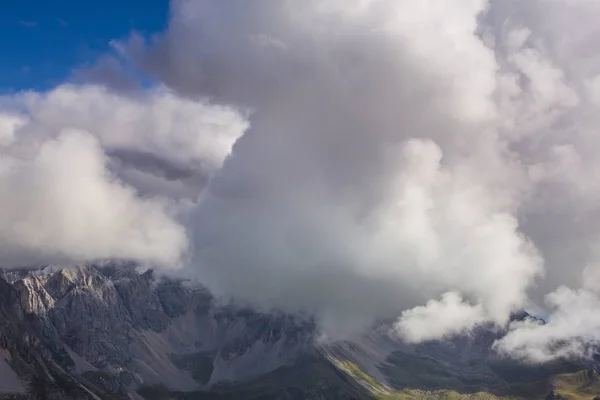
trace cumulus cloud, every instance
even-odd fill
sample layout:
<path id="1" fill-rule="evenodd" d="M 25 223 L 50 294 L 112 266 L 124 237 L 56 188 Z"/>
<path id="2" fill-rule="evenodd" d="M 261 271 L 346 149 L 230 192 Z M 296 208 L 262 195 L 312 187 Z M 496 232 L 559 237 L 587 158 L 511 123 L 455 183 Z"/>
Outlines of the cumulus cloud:
<path id="1" fill-rule="evenodd" d="M 45 93 L 30 92 L 21 94 L 15 100 L 25 107 L 31 117 L 30 122 L 22 131 L 34 140 L 56 133 L 65 126 L 90 131 L 99 139 L 103 147 L 110 151 L 144 152 L 172 164 L 212 174 L 222 163 L 231 150 L 233 144 L 246 128 L 246 120 L 231 108 L 212 106 L 203 102 L 185 99 L 165 89 L 157 88 L 140 94 L 124 95 L 112 92 L 102 86 L 90 85 L 79 86 L 65 85 Z"/>
<path id="2" fill-rule="evenodd" d="M 193 212 L 195 255 L 192 268 L 213 291 L 261 306 L 315 312 L 328 329 L 344 330 L 398 315 L 404 310 L 451 291 L 459 293 L 480 309 L 479 320 L 504 323 L 511 312 L 527 303 L 526 290 L 542 271 L 538 252 L 519 230 L 517 210 L 529 177 L 511 156 L 510 143 L 500 132 L 507 122 L 497 102 L 512 95 L 513 87 L 498 79 L 500 69 L 493 50 L 478 35 L 479 17 L 489 6 L 485 1 L 415 4 L 411 2 L 365 1 L 354 7 L 338 1 L 309 1 L 298 4 L 263 1 L 252 2 L 174 1 L 171 23 L 163 38 L 146 49 L 131 46 L 139 62 L 180 93 L 205 95 L 222 104 L 235 104 L 252 109 L 249 127 Z M 450 331 L 460 331 L 465 320 L 457 319 Z"/>
<path id="3" fill-rule="evenodd" d="M 539 258 L 527 241 L 516 233 L 516 221 L 509 215 L 494 209 L 494 201 L 457 171 L 453 174 L 440 166 L 441 150 L 430 141 L 412 140 L 387 157 L 398 173 L 389 181 L 376 205 L 369 199 L 356 203 L 357 197 L 346 198 L 343 188 L 333 199 L 320 185 L 309 191 L 301 180 L 296 182 L 290 193 L 278 191 L 272 194 L 270 186 L 258 191 L 230 193 L 222 180 L 214 180 L 207 196 L 195 211 L 197 265 L 203 281 L 218 293 L 235 295 L 266 307 L 273 306 L 290 310 L 304 309 L 321 316 L 330 329 L 357 327 L 376 318 L 391 318 L 407 307 L 442 293 L 449 288 L 460 288 L 465 294 L 482 303 L 479 323 L 485 318 L 502 323 L 514 308 L 524 304 L 526 287 L 539 271 Z M 272 168 L 273 174 L 281 172 L 281 167 Z"/>
<path id="4" fill-rule="evenodd" d="M 585 289 L 573 290 L 566 287 L 561 287 L 547 296 L 546 301 L 550 311 L 550 318 L 547 322 L 531 319 L 511 324 L 508 333 L 494 344 L 495 348 L 501 352 L 527 362 L 541 363 L 560 358 L 570 358 L 593 357 L 600 344 L 600 319 L 598 315 L 600 300 L 596 294 Z"/>
<path id="5" fill-rule="evenodd" d="M 404 311 L 393 328 L 405 339 L 409 342 L 418 342 L 430 340 L 438 340 L 447 336 L 452 336 L 467 332 L 479 324 L 485 319 L 483 311 L 480 304 L 473 306 L 465 303 L 459 294 L 453 292 L 449 292 L 442 295 L 441 300 L 431 300 L 424 306 L 420 306 Z"/>
<path id="6" fill-rule="evenodd" d="M 578 289 L 573 289 L 563 286 L 546 295 L 545 301 L 549 315 L 548 320 L 528 319 L 512 323 L 509 327 L 508 333 L 494 343 L 495 349 L 502 353 L 522 360 L 526 362 L 541 363 L 560 358 L 591 358 L 595 356 L 600 345 L 600 319 L 597 314 L 600 307 L 600 268 L 596 265 L 588 265 L 583 272 L 582 287 Z"/>
<path id="7" fill-rule="evenodd" d="M 183 99 L 162 87 L 125 95 L 94 85 L 63 85 L 47 92 L 25 92 L 3 98 L 0 123 L 0 206 L 4 211 L 0 216 L 0 265 L 7 267 L 101 259 L 127 259 L 170 268 L 181 267 L 189 245 L 186 228 L 180 221 L 187 205 L 177 200 L 183 198 L 196 199 L 212 174 L 218 169 L 245 128 L 245 119 L 231 108 L 212 106 L 203 101 Z"/>
<path id="8" fill-rule="evenodd" d="M 593 48 L 600 38 L 600 5 L 590 1 L 506 0 L 356 0 L 256 1 L 174 0 L 168 29 L 147 44 L 138 36 L 114 45 L 120 56 L 150 74 L 164 86 L 138 96 L 136 89 L 126 95 L 97 86 L 62 86 L 48 93 L 28 93 L 14 99 L 26 112 L 27 123 L 0 125 L 0 138 L 11 158 L 40 153 L 66 127 L 89 131 L 106 156 L 109 170 L 120 178 L 120 190 L 135 190 L 135 203 L 197 197 L 197 204 L 186 210 L 185 225 L 193 250 L 186 272 L 194 274 L 214 292 L 258 307 L 314 313 L 328 335 L 340 335 L 369 325 L 377 319 L 396 319 L 395 331 L 407 341 L 433 340 L 463 333 L 482 323 L 507 326 L 511 313 L 530 305 L 545 305 L 549 323 L 515 322 L 496 347 L 520 358 L 539 361 L 585 353 L 596 325 L 590 314 L 598 302 L 593 265 L 598 265 L 600 149 L 599 135 L 600 62 Z"/>
<path id="9" fill-rule="evenodd" d="M 213 291 L 263 306 L 315 312 L 325 326 L 343 329 L 398 315 L 399 332 L 412 341 L 442 338 L 490 321 L 504 326 L 511 312 L 537 301 L 561 283 L 577 284 L 580 274 L 593 257 L 589 247 L 595 242 L 598 230 L 587 221 L 597 219 L 595 179 L 597 140 L 594 136 L 596 69 L 588 47 L 593 41 L 599 8 L 589 2 L 452 1 L 417 2 L 378 0 L 355 1 L 352 5 L 338 0 L 301 2 L 243 1 L 226 2 L 177 0 L 172 4 L 172 17 L 166 34 L 150 44 L 130 43 L 131 58 L 181 94 L 208 96 L 218 103 L 240 105 L 253 110 L 248 131 L 241 139 L 193 213 L 195 255 L 192 268 Z M 456 315 L 440 324 L 435 316 L 451 311 Z"/>
<path id="10" fill-rule="evenodd" d="M 185 99 L 164 88 L 159 87 L 139 92 L 122 94 L 97 85 L 79 85 L 65 84 L 46 92 L 24 92 L 5 98 L 0 110 L 6 110 L 0 117 L 0 145 L 5 147 L 4 151 L 22 157 L 28 157 L 35 153 L 46 139 L 57 137 L 64 129 L 77 129 L 89 132 L 98 139 L 108 157 L 108 166 L 120 179 L 133 186 L 143 195 L 159 195 L 167 197 L 196 199 L 210 177 L 218 170 L 237 139 L 244 133 L 247 123 L 243 115 L 230 107 L 213 106 L 205 101 Z"/>
<path id="11" fill-rule="evenodd" d="M 0 114 L 0 148 L 5 147 L 11 144 L 15 139 L 15 132 L 26 123 L 26 119 L 23 117 L 15 113 L 3 112 L 5 113 Z"/>
<path id="12" fill-rule="evenodd" d="M 86 132 L 66 131 L 56 138 L 45 142 L 33 159 L 23 160 L 4 155 L 0 156 L 0 202 L 3 211 L 0 217 L 0 264 L 5 265 L 21 265 L 102 258 L 134 259 L 167 265 L 177 262 L 188 243 L 184 230 L 167 212 L 167 205 L 157 200 L 138 198 L 132 188 L 123 185 L 108 173 L 104 154 L 97 140 Z"/>

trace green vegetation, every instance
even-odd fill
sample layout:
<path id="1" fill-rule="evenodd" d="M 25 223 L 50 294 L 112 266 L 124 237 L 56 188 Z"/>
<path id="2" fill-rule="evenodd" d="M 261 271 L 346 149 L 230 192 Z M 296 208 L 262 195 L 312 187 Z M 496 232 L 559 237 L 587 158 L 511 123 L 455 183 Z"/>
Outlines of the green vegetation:
<path id="1" fill-rule="evenodd" d="M 383 400 L 495 400 L 505 399 L 521 400 L 544 399 L 552 391 L 555 399 L 568 400 L 592 400 L 600 395 L 600 377 L 596 372 L 589 370 L 553 375 L 546 379 L 520 384 L 505 384 L 505 394 L 501 395 L 487 392 L 461 393 L 453 390 L 393 389 L 384 386 L 358 368 L 355 364 L 347 362 L 336 362 L 338 366 L 369 390 L 375 398 Z M 532 367 L 529 377 L 539 378 L 541 372 Z M 431 373 L 430 369 L 426 371 L 421 369 L 422 364 L 415 367 L 419 373 Z M 546 370 L 565 367 L 557 364 L 553 366 L 545 366 Z"/>
<path id="2" fill-rule="evenodd" d="M 439 390 L 431 391 L 415 389 L 406 389 L 398 390 L 386 387 L 364 372 L 353 363 L 344 361 L 334 361 L 337 366 L 348 374 L 354 379 L 369 390 L 369 391 L 375 399 L 386 400 L 489 400 L 510 399 L 510 397 L 498 397 L 492 394 L 481 392 L 469 394 L 461 394 L 457 392 L 449 390 Z"/>
<path id="3" fill-rule="evenodd" d="M 558 362 L 535 366 L 531 365 L 524 365 L 511 360 L 475 361 L 461 367 L 432 358 L 420 355 L 416 355 L 397 352 L 388 358 L 387 363 L 382 368 L 392 385 L 397 388 L 407 388 L 425 393 L 429 393 L 427 398 L 452 398 L 457 395 L 468 396 L 482 395 L 493 396 L 488 398 L 542 399 L 552 391 L 555 376 L 577 372 L 581 368 L 574 364 L 566 362 Z M 432 397 L 433 392 L 447 397 Z"/>
<path id="4" fill-rule="evenodd" d="M 495 365 L 491 370 L 483 365 L 475 365 L 471 371 L 463 372 L 463 377 L 458 370 L 443 370 L 444 364 L 432 359 L 404 359 L 405 364 L 395 365 L 397 378 L 409 378 L 420 384 L 431 382 L 435 383 L 435 389 L 421 386 L 397 386 L 405 389 L 392 388 L 382 384 L 351 362 L 333 359 L 328 360 L 318 356 L 313 356 L 304 359 L 289 367 L 283 367 L 250 382 L 240 383 L 222 384 L 212 388 L 210 392 L 201 391 L 190 393 L 173 392 L 162 386 L 145 387 L 138 392 L 148 400 L 190 400 L 203 399 L 228 400 L 239 399 L 256 400 L 295 399 L 300 400 L 311 399 L 419 400 L 543 400 L 552 390 L 555 399 L 572 400 L 593 400 L 595 396 L 600 395 L 600 377 L 594 372 L 584 371 L 548 375 L 551 371 L 565 369 L 560 365 L 550 366 L 545 369 L 534 367 L 519 370 L 519 375 L 509 371 L 508 365 Z M 472 384 L 469 374 L 491 385 L 488 389 L 478 390 L 480 383 Z M 437 374 L 442 381 L 463 387 L 449 387 L 439 388 L 439 383 L 432 381 Z M 500 378 L 492 369 L 502 375 Z"/>
<path id="5" fill-rule="evenodd" d="M 495 383 L 496 379 L 485 365 L 476 364 L 462 370 L 457 370 L 434 359 L 428 357 L 408 354 L 398 352 L 390 356 L 387 364 L 383 367 L 383 371 L 389 379 L 391 384 L 397 387 L 407 387 L 431 390 L 440 390 L 445 389 L 466 391 L 469 392 L 477 392 L 482 388 L 486 388 Z"/>
<path id="6" fill-rule="evenodd" d="M 580 371 L 576 373 L 558 375 L 553 378 L 554 393 L 562 397 L 566 400 L 591 400 L 600 395 L 600 378 L 598 374 L 592 371 Z"/>

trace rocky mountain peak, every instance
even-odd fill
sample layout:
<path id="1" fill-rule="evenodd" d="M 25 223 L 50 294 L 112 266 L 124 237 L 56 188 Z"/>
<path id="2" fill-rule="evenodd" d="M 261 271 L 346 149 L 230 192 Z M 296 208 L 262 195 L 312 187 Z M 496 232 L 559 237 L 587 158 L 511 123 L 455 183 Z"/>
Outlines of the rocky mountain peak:
<path id="1" fill-rule="evenodd" d="M 135 390 L 159 385 L 169 393 L 217 390 L 220 394 L 227 388 L 247 388 L 248 382 L 260 382 L 261 396 L 265 379 L 275 379 L 268 384 L 284 388 L 268 398 L 368 398 L 358 394 L 363 389 L 401 398 L 440 398 L 435 390 L 517 390 L 530 381 L 538 384 L 554 374 L 576 371 L 579 365 L 564 363 L 534 368 L 501 358 L 492 351 L 492 344 L 501 333 L 497 330 L 481 326 L 469 336 L 417 345 L 404 344 L 389 335 L 389 328 L 381 327 L 341 342 L 316 342 L 316 327 L 314 321 L 276 311 L 265 313 L 217 300 L 204 288 L 137 269 L 131 265 L 85 264 L 67 268 L 48 268 L 43 271 L 20 271 L 1 275 L 11 277 L 11 281 L 0 278 L 0 371 L 5 376 L 17 376 L 20 381 L 6 387 L 26 388 L 35 383 L 38 398 L 117 398 L 138 398 Z M 590 386 L 598 377 L 576 377 Z M 297 381 L 308 382 L 308 386 L 298 392 Z M 394 388 L 412 387 L 417 391 L 397 392 Z M 514 320 L 530 318 L 529 314 L 514 315 Z M 552 389 L 558 395 L 556 384 L 543 393 L 542 398 Z M 463 397 L 473 399 L 496 399 L 501 397 Z M 324 392 L 335 397 L 322 397 Z"/>
<path id="2" fill-rule="evenodd" d="M 180 281 L 164 278 L 156 278 L 151 271 L 139 271 L 132 267 L 113 268 L 109 265 L 84 264 L 42 273 L 27 273 L 15 279 L 12 284 L 0 279 L 0 311 L 8 323 L 0 326 L 0 332 L 7 343 L 0 343 L 0 348 L 8 348 L 11 343 L 22 343 L 18 337 L 19 328 L 26 323 L 31 333 L 29 347 L 36 341 L 36 346 L 46 349 L 42 354 L 62 371 L 77 374 L 98 371 L 110 377 L 111 386 L 125 388 L 143 385 L 163 384 L 173 389 L 190 390 L 225 382 L 245 380 L 292 363 L 309 347 L 312 339 L 312 324 L 304 325 L 294 318 L 275 314 L 263 314 L 229 305 L 219 305 L 205 289 L 184 286 Z M 193 370 L 199 359 L 205 364 L 205 374 L 198 378 Z"/>

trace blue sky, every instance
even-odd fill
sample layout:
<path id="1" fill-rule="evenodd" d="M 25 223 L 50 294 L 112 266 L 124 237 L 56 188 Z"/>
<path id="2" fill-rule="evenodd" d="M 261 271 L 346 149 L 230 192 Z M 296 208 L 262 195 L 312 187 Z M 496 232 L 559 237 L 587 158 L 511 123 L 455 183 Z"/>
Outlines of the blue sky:
<path id="1" fill-rule="evenodd" d="M 110 40 L 126 37 L 133 29 L 147 36 L 163 30 L 167 23 L 168 11 L 168 0 L 106 0 L 100 1 L 64 0 L 4 0 L 0 9 L 0 93 L 9 93 L 25 89 L 43 90 L 53 86 L 69 78 L 74 68 L 94 62 L 98 56 L 108 51 Z"/>

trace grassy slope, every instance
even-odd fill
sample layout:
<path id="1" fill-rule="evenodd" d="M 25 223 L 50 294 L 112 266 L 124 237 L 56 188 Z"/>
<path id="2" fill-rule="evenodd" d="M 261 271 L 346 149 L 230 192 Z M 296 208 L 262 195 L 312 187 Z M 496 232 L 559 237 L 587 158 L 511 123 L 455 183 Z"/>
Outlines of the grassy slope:
<path id="1" fill-rule="evenodd" d="M 508 384 L 504 387 L 494 387 L 492 393 L 485 391 L 466 391 L 454 388 L 432 389 L 406 389 L 398 390 L 383 385 L 362 371 L 354 363 L 333 359 L 329 360 L 319 357 L 308 357 L 292 367 L 283 367 L 259 379 L 247 383 L 215 387 L 211 392 L 177 393 L 159 387 L 145 388 L 139 392 L 148 400 L 185 400 L 206 399 L 229 400 L 237 399 L 258 400 L 268 400 L 284 398 L 301 400 L 308 399 L 345 399 L 408 400 L 527 400 L 544 399 L 552 389 L 558 399 L 573 400 L 591 400 L 600 393 L 600 379 L 597 374 L 584 371 L 554 375 L 549 379 Z M 413 369 L 416 374 L 426 373 L 431 375 L 432 370 L 422 371 L 422 365 L 407 364 L 407 369 Z M 439 372 L 437 364 L 433 369 Z M 442 379 L 448 375 L 442 373 Z"/>
<path id="2" fill-rule="evenodd" d="M 442 390 L 428 391 L 411 389 L 399 390 L 392 390 L 384 387 L 358 369 L 355 365 L 350 364 L 343 367 L 349 374 L 359 381 L 368 382 L 368 385 L 375 388 L 372 392 L 376 398 L 383 400 L 465 400 L 486 400 L 507 399 L 521 400 L 544 399 L 551 389 L 554 393 L 556 399 L 567 400 L 592 400 L 600 396 L 600 376 L 595 372 L 583 370 L 575 373 L 553 375 L 549 381 L 532 382 L 529 387 L 523 383 L 520 393 L 515 394 L 514 386 L 507 389 L 507 396 L 500 396 L 485 392 L 463 394 L 450 390 Z"/>
<path id="3" fill-rule="evenodd" d="M 450 390 L 436 390 L 432 391 L 413 389 L 396 390 L 381 384 L 358 368 L 355 364 L 348 362 L 338 362 L 335 364 L 341 369 L 366 388 L 367 388 L 375 399 L 386 400 L 468 400 L 486 400 L 513 399 L 509 397 L 498 397 L 489 393 L 480 392 L 469 394 L 463 394 Z"/>
<path id="4" fill-rule="evenodd" d="M 591 400 L 600 395 L 600 378 L 597 373 L 589 371 L 578 371 L 580 372 L 569 374 L 562 374 L 554 377 L 555 393 L 562 396 L 566 399 L 571 400 Z"/>
<path id="5" fill-rule="evenodd" d="M 452 363 L 448 363 L 424 356 L 411 355 L 400 353 L 394 353 L 383 368 L 391 384 L 398 388 L 411 388 L 420 390 L 404 391 L 407 396 L 402 398 L 464 398 L 468 399 L 485 398 L 493 399 L 497 398 L 510 399 L 542 399 L 554 389 L 557 395 L 565 382 L 561 377 L 571 376 L 581 368 L 575 364 L 566 362 L 559 362 L 551 363 L 540 366 L 527 366 L 510 360 L 476 361 L 460 367 Z M 574 388 L 571 392 L 577 395 L 582 394 L 583 386 Z M 596 389 L 591 387 L 590 394 Z M 573 388 L 574 384 L 568 387 Z"/>

